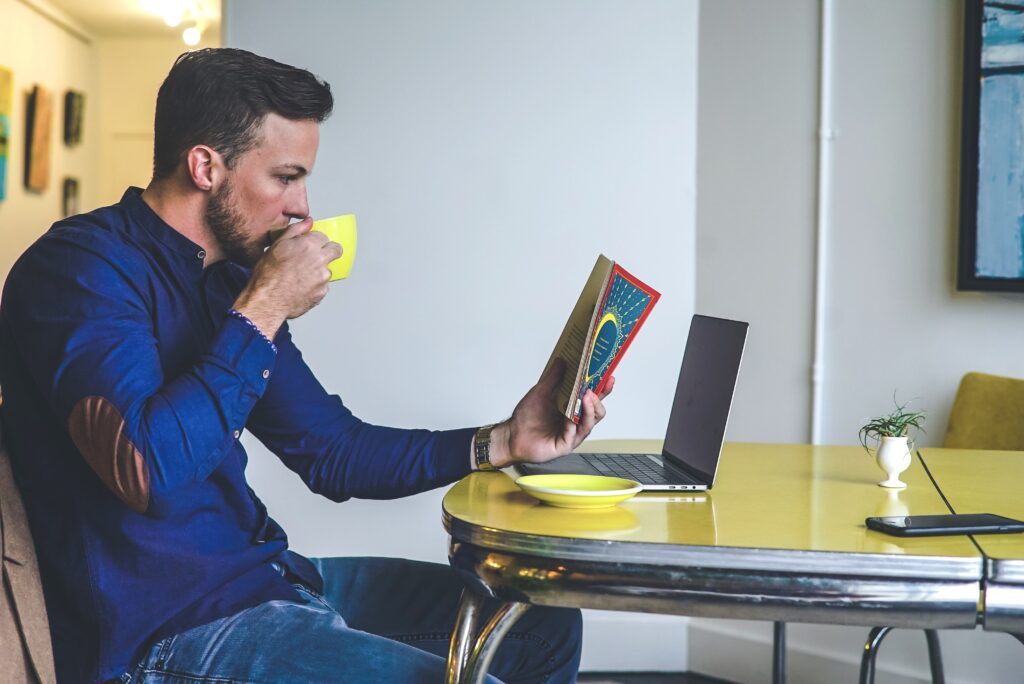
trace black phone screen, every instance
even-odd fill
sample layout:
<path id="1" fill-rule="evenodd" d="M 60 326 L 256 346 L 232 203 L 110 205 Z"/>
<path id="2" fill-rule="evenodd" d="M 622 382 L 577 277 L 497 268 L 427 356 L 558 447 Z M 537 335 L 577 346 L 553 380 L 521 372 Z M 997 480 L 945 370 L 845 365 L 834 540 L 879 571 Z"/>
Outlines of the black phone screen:
<path id="1" fill-rule="evenodd" d="M 971 534 L 1024 532 L 1024 522 L 993 514 L 983 513 L 981 514 L 958 514 L 878 517 L 866 519 L 865 523 L 869 528 L 888 533 L 905 536 L 973 533 Z"/>

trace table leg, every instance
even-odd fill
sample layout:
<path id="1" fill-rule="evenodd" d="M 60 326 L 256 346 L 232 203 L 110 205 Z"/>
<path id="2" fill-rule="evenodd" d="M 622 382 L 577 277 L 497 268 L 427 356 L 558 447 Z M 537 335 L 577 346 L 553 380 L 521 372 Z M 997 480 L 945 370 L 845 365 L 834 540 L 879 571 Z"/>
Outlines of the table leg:
<path id="1" fill-rule="evenodd" d="M 932 684 L 945 684 L 944 672 L 943 668 L 940 643 L 937 631 L 929 629 L 925 631 L 930 667 L 932 678 Z"/>
<path id="2" fill-rule="evenodd" d="M 772 680 L 773 684 L 784 684 L 785 680 L 785 660 L 786 638 L 786 622 L 774 621 L 773 638 L 773 671 Z"/>
<path id="3" fill-rule="evenodd" d="M 465 670 L 465 681 L 469 684 L 484 684 L 490 664 L 501 641 L 520 616 L 527 611 L 531 604 L 523 603 L 504 603 L 498 610 L 478 636 Z"/>
<path id="4" fill-rule="evenodd" d="M 476 633 L 480 610 L 484 602 L 484 597 L 464 589 L 461 596 L 457 617 L 451 639 L 447 664 L 445 684 L 457 684 L 462 681 L 471 651 Z"/>
<path id="5" fill-rule="evenodd" d="M 893 627 L 876 627 L 871 630 L 867 641 L 865 644 L 863 653 L 859 680 L 860 684 L 873 684 L 875 675 L 875 663 L 878 649 L 885 637 L 891 632 Z"/>

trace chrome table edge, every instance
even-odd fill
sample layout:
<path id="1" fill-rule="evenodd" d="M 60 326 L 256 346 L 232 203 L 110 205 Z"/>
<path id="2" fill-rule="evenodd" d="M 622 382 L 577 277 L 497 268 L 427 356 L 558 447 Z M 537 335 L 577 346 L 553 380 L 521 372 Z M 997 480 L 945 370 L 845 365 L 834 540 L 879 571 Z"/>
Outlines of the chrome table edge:
<path id="1" fill-rule="evenodd" d="M 444 526 L 452 539 L 488 549 L 545 558 L 584 561 L 607 561 L 611 549 L 617 558 L 627 558 L 633 564 L 700 567 L 705 568 L 822 575 L 850 575 L 877 578 L 913 578 L 943 580 L 980 581 L 983 571 L 982 558 L 901 555 L 717 546 L 700 546 L 591 539 L 528 534 L 478 525 L 459 519 L 443 509 Z"/>
<path id="2" fill-rule="evenodd" d="M 986 560 L 986 581 L 984 585 L 984 605 L 983 624 L 984 630 L 1015 633 L 1019 634 L 1024 633 L 1024 561 L 1016 559 L 990 559 Z"/>
<path id="3" fill-rule="evenodd" d="M 521 553 L 498 551 L 450 539 L 449 562 L 472 591 L 504 601 L 542 605 L 736 619 L 747 619 L 872 626 L 881 624 L 899 627 L 948 628 L 973 628 L 977 623 L 981 587 L 979 578 L 958 580 L 927 578 L 861 576 L 841 574 L 777 572 L 758 570 L 719 569 L 697 566 L 650 565 L 631 559 L 618 561 L 594 559 L 584 560 L 532 556 Z"/>
<path id="4" fill-rule="evenodd" d="M 985 575 L 989 580 L 1001 583 L 1024 585 L 1024 559 L 1011 559 L 985 558 Z"/>

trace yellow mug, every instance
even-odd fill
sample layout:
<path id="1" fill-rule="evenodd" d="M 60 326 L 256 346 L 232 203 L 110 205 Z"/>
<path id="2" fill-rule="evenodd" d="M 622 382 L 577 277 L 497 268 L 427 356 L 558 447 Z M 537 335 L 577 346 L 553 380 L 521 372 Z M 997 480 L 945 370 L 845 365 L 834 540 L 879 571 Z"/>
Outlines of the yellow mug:
<path id="1" fill-rule="evenodd" d="M 330 281 L 334 281 L 347 278 L 352 268 L 356 254 L 357 244 L 357 234 L 356 219 L 354 213 L 335 217 L 317 220 L 313 222 L 312 231 L 322 232 L 331 241 L 340 244 L 343 250 L 342 256 L 328 264 L 331 271 Z"/>

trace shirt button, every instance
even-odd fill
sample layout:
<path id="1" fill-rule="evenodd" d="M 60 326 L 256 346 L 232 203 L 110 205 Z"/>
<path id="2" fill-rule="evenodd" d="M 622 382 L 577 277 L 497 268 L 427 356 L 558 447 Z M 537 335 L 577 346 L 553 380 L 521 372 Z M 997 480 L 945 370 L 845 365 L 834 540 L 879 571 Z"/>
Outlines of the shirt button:
<path id="1" fill-rule="evenodd" d="M 201 260 L 205 259 L 206 255 L 206 251 L 201 249 L 196 253 L 197 259 Z"/>
<path id="2" fill-rule="evenodd" d="M 240 436 L 240 432 L 239 430 L 235 430 L 233 433 L 233 437 L 237 440 Z"/>
<path id="3" fill-rule="evenodd" d="M 264 369 L 262 373 L 262 377 L 265 379 L 269 378 L 270 374 L 270 372 L 268 369 Z"/>

